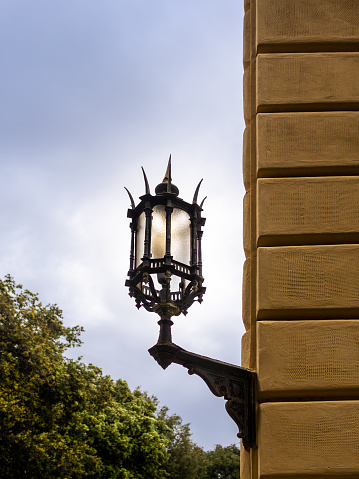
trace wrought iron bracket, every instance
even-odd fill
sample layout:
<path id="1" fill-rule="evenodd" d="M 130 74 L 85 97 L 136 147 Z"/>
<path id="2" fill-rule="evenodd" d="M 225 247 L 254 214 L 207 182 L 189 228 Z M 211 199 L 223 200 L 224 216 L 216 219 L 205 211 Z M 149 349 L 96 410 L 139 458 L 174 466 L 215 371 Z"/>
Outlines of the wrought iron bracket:
<path id="1" fill-rule="evenodd" d="M 239 430 L 237 436 L 242 439 L 244 448 L 248 450 L 256 445 L 255 428 L 255 412 L 254 393 L 256 374 L 251 370 L 196 354 L 185 350 L 171 342 L 165 343 L 158 343 L 148 350 L 150 354 L 164 370 L 172 363 L 177 363 L 187 368 L 190 375 L 195 374 L 203 379 L 213 394 L 218 397 L 223 397 L 227 401 L 225 405 L 226 411 L 236 424 Z"/>

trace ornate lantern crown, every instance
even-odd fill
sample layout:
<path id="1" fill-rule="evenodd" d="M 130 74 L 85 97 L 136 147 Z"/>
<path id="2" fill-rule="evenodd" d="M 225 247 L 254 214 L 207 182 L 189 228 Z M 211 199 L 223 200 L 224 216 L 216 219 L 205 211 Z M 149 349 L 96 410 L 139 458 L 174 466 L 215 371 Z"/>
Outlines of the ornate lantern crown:
<path id="1" fill-rule="evenodd" d="M 205 223 L 205 219 L 201 217 L 201 213 L 204 200 L 198 206 L 197 199 L 202 179 L 196 189 L 192 204 L 186 202 L 178 197 L 180 190 L 172 183 L 171 172 L 171 156 L 170 156 L 166 173 L 162 183 L 155 188 L 155 196 L 151 195 L 148 181 L 143 167 L 146 194 L 140 197 L 140 202 L 136 207 L 131 192 L 126 189 L 130 198 L 132 208 L 128 210 L 127 216 L 131 219 L 131 242 L 130 267 L 126 284 L 129 288 L 129 295 L 135 298 L 137 308 L 143 306 L 146 310 L 156 312 L 161 318 L 167 320 L 182 313 L 187 314 L 188 307 L 195 301 L 202 302 L 202 297 L 205 291 L 203 286 L 202 267 L 201 241 L 202 233 L 201 228 Z"/>

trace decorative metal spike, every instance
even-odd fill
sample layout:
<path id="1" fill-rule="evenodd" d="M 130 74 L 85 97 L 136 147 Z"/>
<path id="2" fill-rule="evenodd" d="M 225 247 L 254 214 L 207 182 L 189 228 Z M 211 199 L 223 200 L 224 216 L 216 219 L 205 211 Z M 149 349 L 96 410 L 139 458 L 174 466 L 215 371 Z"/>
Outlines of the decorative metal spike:
<path id="1" fill-rule="evenodd" d="M 143 172 L 145 184 L 146 194 L 150 194 L 150 190 L 149 185 L 145 171 L 143 167 L 141 167 Z"/>
<path id="2" fill-rule="evenodd" d="M 167 168 L 165 176 L 163 180 L 163 183 L 167 183 L 167 193 L 170 193 L 171 191 L 171 179 L 172 181 L 171 174 L 171 154 L 170 154 Z"/>
<path id="3" fill-rule="evenodd" d="M 132 209 L 135 209 L 135 203 L 131 194 L 129 190 L 125 187 L 124 187 L 128 194 L 130 199 Z"/>
<path id="4" fill-rule="evenodd" d="M 206 200 L 207 196 L 206 196 L 202 201 L 200 205 L 200 208 L 202 208 L 205 200 Z"/>
<path id="5" fill-rule="evenodd" d="M 164 179 L 163 178 L 163 183 L 166 182 L 172 183 L 170 182 L 172 181 L 171 174 L 171 154 L 170 154 L 167 168 Z"/>
<path id="6" fill-rule="evenodd" d="M 195 191 L 193 199 L 193 204 L 197 204 L 198 195 L 201 184 L 203 180 L 204 179 L 201 179 Z"/>

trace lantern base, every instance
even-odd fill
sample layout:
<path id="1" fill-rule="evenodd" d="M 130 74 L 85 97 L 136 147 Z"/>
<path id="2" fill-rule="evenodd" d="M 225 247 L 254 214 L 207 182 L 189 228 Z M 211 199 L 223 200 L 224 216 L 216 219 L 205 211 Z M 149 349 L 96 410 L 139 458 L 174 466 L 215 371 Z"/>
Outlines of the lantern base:
<path id="1" fill-rule="evenodd" d="M 150 354 L 164 370 L 172 363 L 176 363 L 181 365 L 188 369 L 189 374 L 196 374 L 203 379 L 213 394 L 218 397 L 223 397 L 227 401 L 225 407 L 227 412 L 237 425 L 239 430 L 237 436 L 242 439 L 245 450 L 256 446 L 255 424 L 255 410 L 254 395 L 256 374 L 251 370 L 216 360 L 187 351 L 173 343 L 170 339 L 168 342 L 159 342 L 148 350 Z"/>

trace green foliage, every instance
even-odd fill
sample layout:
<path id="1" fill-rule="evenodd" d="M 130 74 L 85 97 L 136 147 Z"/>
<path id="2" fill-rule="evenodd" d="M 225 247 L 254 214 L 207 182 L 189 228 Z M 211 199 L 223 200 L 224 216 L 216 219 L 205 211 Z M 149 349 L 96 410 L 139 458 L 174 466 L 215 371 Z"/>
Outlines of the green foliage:
<path id="1" fill-rule="evenodd" d="M 207 471 L 207 478 L 210 479 L 214 478 L 219 479 L 240 479 L 240 450 L 236 445 L 232 444 L 232 445 L 225 447 L 220 445 L 216 445 L 215 450 L 207 452 L 207 456 L 209 463 Z"/>
<path id="2" fill-rule="evenodd" d="M 131 391 L 124 380 L 113 381 L 109 376 L 104 376 L 99 368 L 66 358 L 63 353 L 66 349 L 80 344 L 81 327 L 65 327 L 62 320 L 62 311 L 55 305 L 43 306 L 36 295 L 16 284 L 9 275 L 0 281 L 0 470 L 2 479 L 83 479 L 230 479 L 239 478 L 239 450 L 235 445 L 225 448 L 219 445 L 212 451 L 206 452 L 192 441 L 189 424 L 183 424 L 180 416 L 168 414 L 168 408 L 164 407 L 158 411 L 158 400 L 138 390 Z"/>
<path id="3" fill-rule="evenodd" d="M 182 424 L 182 419 L 177 415 L 168 416 L 168 407 L 162 407 L 158 413 L 157 417 L 160 422 L 169 428 L 164 432 L 169 440 L 168 453 L 169 454 L 166 469 L 171 479 L 205 479 L 207 466 L 206 454 L 203 449 L 192 442 L 189 424 Z"/>
<path id="4" fill-rule="evenodd" d="M 157 415 L 160 425 L 167 426 L 168 429 L 163 428 L 163 432 L 167 437 L 169 441 L 168 451 L 169 455 L 166 467 L 166 469 L 171 479 L 239 479 L 240 475 L 239 449 L 235 444 L 225 447 L 217 445 L 213 451 L 206 452 L 192 441 L 189 424 L 183 424 L 179 415 L 168 415 L 168 407 L 162 407 L 159 411 Z"/>
<path id="5" fill-rule="evenodd" d="M 156 404 L 151 398 L 139 391 L 131 392 L 126 383 L 120 380 L 114 382 L 107 376 L 103 376 L 100 369 L 67 359 L 62 355 L 66 348 L 80 344 L 81 327 L 68 328 L 63 325 L 61 310 L 54 306 L 43 306 L 36 296 L 18 285 L 8 276 L 0 283 L 0 453 L 1 477 L 5 479 L 38 478 L 101 478 L 142 479 L 155 477 L 161 479 L 167 477 L 163 466 L 167 459 L 167 439 L 158 426 L 155 416 Z"/>

